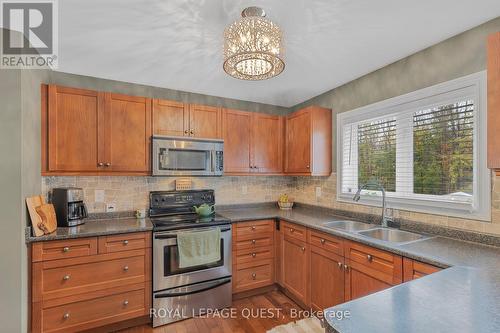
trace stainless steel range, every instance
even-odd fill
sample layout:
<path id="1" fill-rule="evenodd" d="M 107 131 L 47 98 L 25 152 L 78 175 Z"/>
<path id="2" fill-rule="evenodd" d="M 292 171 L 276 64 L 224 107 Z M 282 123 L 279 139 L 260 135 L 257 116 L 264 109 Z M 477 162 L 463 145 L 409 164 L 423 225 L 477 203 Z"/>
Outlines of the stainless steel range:
<path id="1" fill-rule="evenodd" d="M 230 221 L 217 214 L 207 218 L 200 218 L 193 211 L 193 207 L 204 203 L 215 204 L 214 190 L 191 190 L 189 191 L 158 191 L 150 193 L 150 217 L 154 226 L 153 233 L 153 306 L 152 315 L 154 327 L 170 323 L 204 313 L 208 311 L 232 306 L 231 286 L 232 265 L 231 260 L 231 246 L 232 238 Z M 184 268 L 179 268 L 179 261 L 177 243 L 177 235 L 180 231 L 185 232 L 196 232 L 208 230 L 219 227 L 221 232 L 220 260 L 209 264 Z"/>

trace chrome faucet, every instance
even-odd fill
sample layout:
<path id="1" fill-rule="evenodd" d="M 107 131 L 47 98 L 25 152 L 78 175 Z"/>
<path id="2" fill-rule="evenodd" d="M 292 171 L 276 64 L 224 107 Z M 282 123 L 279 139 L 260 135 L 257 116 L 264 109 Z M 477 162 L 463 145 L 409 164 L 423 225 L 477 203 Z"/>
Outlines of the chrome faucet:
<path id="1" fill-rule="evenodd" d="M 358 202 L 361 198 L 360 194 L 362 190 L 367 188 L 368 187 L 375 186 L 382 191 L 382 221 L 381 223 L 382 227 L 388 227 L 388 224 L 389 220 L 386 216 L 386 193 L 385 189 L 380 183 L 374 182 L 368 182 L 368 183 L 361 185 L 356 193 L 353 198 L 353 201 Z"/>

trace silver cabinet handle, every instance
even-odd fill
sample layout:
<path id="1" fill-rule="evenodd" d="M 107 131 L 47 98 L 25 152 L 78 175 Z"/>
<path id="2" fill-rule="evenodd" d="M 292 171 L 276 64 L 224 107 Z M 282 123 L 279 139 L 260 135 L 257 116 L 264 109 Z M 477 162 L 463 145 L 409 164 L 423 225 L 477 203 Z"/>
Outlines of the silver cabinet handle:
<path id="1" fill-rule="evenodd" d="M 123 269 L 126 273 L 129 269 L 129 267 L 128 266 L 124 266 Z"/>
<path id="2" fill-rule="evenodd" d="M 123 245 L 128 245 L 129 241 L 128 240 L 124 240 L 123 243 Z"/>
<path id="3" fill-rule="evenodd" d="M 256 240 L 254 238 L 251 242 L 253 242 L 251 243 L 255 245 L 256 244 Z"/>
<path id="4" fill-rule="evenodd" d="M 347 273 L 349 269 L 349 266 L 345 264 L 344 263 L 344 268 Z"/>
<path id="5" fill-rule="evenodd" d="M 129 303 L 128 299 L 127 301 L 126 299 L 123 303 L 124 306 L 127 306 Z"/>
<path id="6" fill-rule="evenodd" d="M 109 163 L 105 163 L 106 168 L 107 167 L 111 166 L 111 163 L 107 162 Z"/>
<path id="7" fill-rule="evenodd" d="M 338 262 L 338 266 L 341 270 L 342 268 L 342 263 L 340 262 Z"/>
<path id="8" fill-rule="evenodd" d="M 98 165 L 100 167 L 104 166 L 104 163 L 100 162 L 96 165 Z"/>
<path id="9" fill-rule="evenodd" d="M 369 253 L 367 256 L 367 259 L 370 263 L 373 259 L 373 258 Z"/>
<path id="10" fill-rule="evenodd" d="M 70 279 L 70 275 L 65 275 L 64 277 L 63 275 L 63 280 L 67 281 L 68 280 Z"/>
<path id="11" fill-rule="evenodd" d="M 325 244 L 325 239 L 320 239 L 321 244 Z"/>
<path id="12" fill-rule="evenodd" d="M 252 253 L 251 255 L 254 259 L 256 257 L 256 253 Z"/>
<path id="13" fill-rule="evenodd" d="M 311 167 L 308 165 L 306 165 L 306 168 L 309 169 Z"/>
<path id="14" fill-rule="evenodd" d="M 67 320 L 68 318 L 69 320 L 70 314 L 69 313 L 65 313 L 63 316 L 63 319 Z"/>
<path id="15" fill-rule="evenodd" d="M 305 247 L 302 247 L 301 250 L 303 253 L 305 251 Z"/>
<path id="16" fill-rule="evenodd" d="M 69 252 L 70 248 L 68 247 L 63 247 L 62 251 L 65 252 Z"/>
<path id="17" fill-rule="evenodd" d="M 191 135 L 194 135 L 194 129 L 191 129 L 190 132 Z"/>
<path id="18" fill-rule="evenodd" d="M 257 228 L 254 226 L 252 226 L 251 229 L 254 230 Z"/>
<path id="19" fill-rule="evenodd" d="M 252 279 L 255 280 L 256 278 L 256 273 L 252 273 Z"/>
<path id="20" fill-rule="evenodd" d="M 189 130 L 187 128 L 184 132 L 184 134 L 189 134 Z"/>
<path id="21" fill-rule="evenodd" d="M 295 230 L 292 228 L 290 228 L 290 232 L 293 233 Z"/>

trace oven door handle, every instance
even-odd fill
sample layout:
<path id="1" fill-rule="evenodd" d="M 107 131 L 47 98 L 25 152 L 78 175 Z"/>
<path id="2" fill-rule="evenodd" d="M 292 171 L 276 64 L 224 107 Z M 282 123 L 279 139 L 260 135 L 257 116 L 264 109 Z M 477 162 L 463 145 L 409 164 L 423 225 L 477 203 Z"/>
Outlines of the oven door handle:
<path id="1" fill-rule="evenodd" d="M 227 279 L 222 280 L 219 282 L 205 287 L 203 286 L 200 288 L 194 288 L 190 291 L 188 286 L 188 290 L 184 292 L 178 292 L 168 291 L 164 293 L 156 295 L 154 295 L 154 298 L 163 298 L 180 297 L 202 292 L 219 287 L 226 284 L 231 282 L 231 278 L 227 278 Z"/>
<path id="2" fill-rule="evenodd" d="M 154 235 L 154 238 L 157 239 L 175 239 L 177 234 L 176 232 L 171 232 L 167 233 L 158 233 Z M 221 228 L 221 232 L 226 232 L 231 230 L 230 226 L 225 228 Z M 203 229 L 203 231 L 208 230 L 210 229 Z M 192 231 L 195 232 L 197 231 Z M 188 228 L 187 230 L 189 230 Z M 200 231 L 199 229 L 198 231 Z"/>

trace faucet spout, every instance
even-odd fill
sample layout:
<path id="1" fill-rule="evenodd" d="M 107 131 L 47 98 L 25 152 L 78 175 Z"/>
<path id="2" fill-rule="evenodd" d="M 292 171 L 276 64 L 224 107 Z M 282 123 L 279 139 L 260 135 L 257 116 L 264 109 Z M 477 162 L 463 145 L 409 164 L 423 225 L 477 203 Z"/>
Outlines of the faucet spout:
<path id="1" fill-rule="evenodd" d="M 360 186 L 359 187 L 353 198 L 353 201 L 357 202 L 360 200 L 361 196 L 361 191 L 369 187 L 375 186 L 376 187 L 382 192 L 382 217 L 381 215 L 382 220 L 381 223 L 382 227 L 388 227 L 388 219 L 386 216 L 386 193 L 385 189 L 380 183 L 376 182 L 369 182 Z"/>

